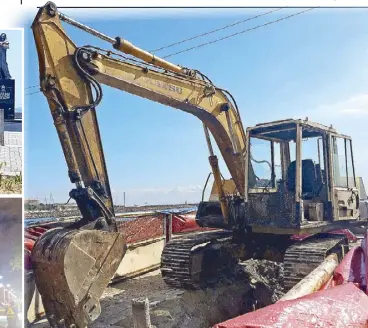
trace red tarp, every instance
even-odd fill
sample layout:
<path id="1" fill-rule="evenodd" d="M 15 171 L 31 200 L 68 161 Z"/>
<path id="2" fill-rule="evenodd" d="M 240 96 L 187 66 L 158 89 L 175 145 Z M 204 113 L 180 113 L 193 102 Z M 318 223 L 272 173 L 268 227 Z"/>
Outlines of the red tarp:
<path id="1" fill-rule="evenodd" d="M 118 221 L 118 229 L 123 233 L 128 244 L 140 242 L 164 236 L 163 216 L 159 214 L 154 215 L 148 215 L 139 217 L 132 220 L 121 222 Z M 199 227 L 196 223 L 195 218 L 195 214 L 191 213 L 181 215 L 173 214 L 172 219 L 172 234 L 181 233 L 186 233 L 192 231 L 208 230 L 208 229 Z M 25 249 L 31 251 L 35 242 L 48 228 L 38 226 L 38 227 L 25 228 L 25 240 L 24 245 Z M 29 255 L 28 252 L 25 256 L 25 262 L 29 263 Z"/>
<path id="2" fill-rule="evenodd" d="M 330 234 L 336 234 L 345 235 L 349 241 L 355 242 L 357 241 L 357 237 L 348 229 L 339 229 L 341 230 L 336 230 L 328 232 Z M 300 234 L 298 235 L 293 235 L 292 234 L 291 239 L 301 241 L 314 235 L 310 234 Z"/>
<path id="3" fill-rule="evenodd" d="M 362 247 L 365 255 L 364 269 L 365 277 L 366 293 L 368 296 L 368 232 L 367 232 L 364 239 L 363 239 L 362 243 Z"/>
<path id="4" fill-rule="evenodd" d="M 155 216 L 144 216 L 132 220 L 118 223 L 118 227 L 119 231 L 123 233 L 125 239 L 128 244 L 139 242 L 155 238 L 163 236 L 163 221 L 161 217 Z"/>
<path id="5" fill-rule="evenodd" d="M 321 327 L 319 328 L 336 327 L 350 327 L 359 328 L 368 327 L 368 290 L 367 286 L 368 280 L 368 236 L 366 235 L 362 242 L 361 246 L 353 247 L 344 258 L 335 271 L 328 283 L 319 291 L 295 300 L 281 301 L 259 310 L 252 312 L 246 314 L 216 325 L 212 328 L 296 328 L 300 327 L 304 328 Z"/>
<path id="6" fill-rule="evenodd" d="M 163 216 L 158 214 L 159 215 L 153 215 L 143 216 L 127 221 L 118 221 L 118 227 L 125 237 L 128 244 L 132 243 L 139 242 L 163 236 L 164 235 L 163 222 Z M 209 229 L 202 228 L 197 225 L 195 219 L 195 214 L 190 213 L 181 215 L 173 214 L 172 219 L 172 234 L 179 233 L 203 230 L 207 230 Z M 30 239 L 35 240 L 44 233 L 48 229 L 41 227 L 25 228 L 25 235 Z"/>
<path id="7" fill-rule="evenodd" d="M 306 328 L 318 327 L 323 328 L 345 328 L 349 327 L 360 328 L 368 327 L 368 297 L 358 288 L 352 283 L 348 283 L 324 291 L 320 291 L 295 300 L 287 301 L 282 301 L 259 310 L 252 312 L 246 314 L 219 324 L 213 328 L 295 328 L 301 327 Z"/>

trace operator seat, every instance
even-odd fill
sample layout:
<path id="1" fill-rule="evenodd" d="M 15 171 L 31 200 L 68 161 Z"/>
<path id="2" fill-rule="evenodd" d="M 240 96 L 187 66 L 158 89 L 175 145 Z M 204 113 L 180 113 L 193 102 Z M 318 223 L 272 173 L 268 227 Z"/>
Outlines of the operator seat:
<path id="1" fill-rule="evenodd" d="M 316 188 L 319 183 L 318 182 L 316 167 L 312 159 L 306 159 L 302 161 L 302 197 L 305 199 L 309 199 L 313 197 L 315 193 Z M 287 173 L 288 178 L 287 179 L 287 187 L 289 192 L 295 192 L 296 166 L 296 161 L 292 161 L 289 165 Z"/>
<path id="2" fill-rule="evenodd" d="M 324 173 L 325 175 L 325 171 L 322 169 L 320 164 L 315 164 L 316 169 L 317 179 L 316 189 L 315 192 L 317 197 L 320 193 L 324 185 L 325 178 Z"/>

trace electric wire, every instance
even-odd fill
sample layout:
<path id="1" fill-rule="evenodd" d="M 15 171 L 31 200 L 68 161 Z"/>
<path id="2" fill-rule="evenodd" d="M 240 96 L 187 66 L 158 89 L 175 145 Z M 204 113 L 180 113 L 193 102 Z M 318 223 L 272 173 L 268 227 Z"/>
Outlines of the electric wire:
<path id="1" fill-rule="evenodd" d="M 39 93 L 41 93 L 41 91 L 34 91 L 36 92 L 27 93 L 23 96 L 28 96 L 33 95 Z"/>
<path id="2" fill-rule="evenodd" d="M 175 55 L 206 46 L 207 45 L 219 42 L 238 35 L 269 25 L 274 24 L 281 21 L 301 14 L 316 8 L 309 8 L 309 9 L 293 14 L 284 17 L 276 20 L 241 31 L 221 38 L 204 43 L 190 48 L 185 49 L 175 53 L 170 54 L 162 58 L 167 58 Z M 277 9 L 251 17 L 247 19 L 233 23 L 218 29 L 214 30 L 189 38 L 179 41 L 174 43 L 151 51 L 152 52 L 158 51 L 167 48 L 192 40 L 199 38 L 199 37 L 214 33 L 219 31 L 239 24 L 274 12 L 281 10 L 283 8 L 277 8 Z M 24 89 L 26 90 L 31 89 L 40 86 L 38 85 L 32 85 Z M 35 94 L 42 91 L 33 92 L 24 95 L 26 96 Z"/>
<path id="3" fill-rule="evenodd" d="M 222 37 L 218 39 L 212 40 L 195 46 L 188 48 L 182 50 L 165 56 L 163 56 L 163 58 L 167 58 L 180 54 L 196 49 L 225 40 L 236 36 L 248 32 L 273 24 L 277 23 L 302 14 L 312 10 L 316 8 L 310 8 L 287 16 L 286 16 L 273 21 L 258 25 L 254 27 L 250 28 Z"/>
<path id="4" fill-rule="evenodd" d="M 31 86 L 30 86 L 24 89 L 25 90 L 31 89 L 37 87 L 39 87 L 39 84 Z"/>
<path id="5" fill-rule="evenodd" d="M 155 52 L 175 46 L 186 42 L 191 41 L 204 36 L 212 34 L 217 32 L 246 22 L 266 15 L 280 10 L 283 8 L 278 8 L 267 12 L 253 16 L 249 18 L 239 21 L 236 22 L 210 31 L 184 39 L 173 43 L 166 46 L 163 46 L 159 48 L 152 50 L 148 51 L 151 52 Z"/>

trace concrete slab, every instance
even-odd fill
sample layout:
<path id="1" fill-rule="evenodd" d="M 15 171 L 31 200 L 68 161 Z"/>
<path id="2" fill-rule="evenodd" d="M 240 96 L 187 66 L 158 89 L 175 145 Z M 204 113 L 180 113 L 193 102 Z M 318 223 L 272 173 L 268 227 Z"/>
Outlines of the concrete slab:
<path id="1" fill-rule="evenodd" d="M 22 171 L 22 132 L 6 131 L 4 133 L 4 146 L 0 146 L 0 162 L 1 167 L 0 171 L 2 175 L 12 176 L 19 175 Z"/>

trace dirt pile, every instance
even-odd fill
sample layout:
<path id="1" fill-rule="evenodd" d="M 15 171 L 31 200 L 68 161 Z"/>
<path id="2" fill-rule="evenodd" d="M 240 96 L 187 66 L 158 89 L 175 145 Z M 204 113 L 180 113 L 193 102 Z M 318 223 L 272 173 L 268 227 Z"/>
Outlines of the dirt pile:
<path id="1" fill-rule="evenodd" d="M 168 288 L 164 283 L 158 271 L 153 275 L 130 280 L 116 285 L 107 289 L 102 300 L 102 315 L 96 322 L 92 324 L 90 328 L 115 327 L 129 328 L 133 327 L 132 320 L 131 299 L 142 297 L 148 297 L 150 304 L 151 323 L 158 328 L 181 328 L 198 327 L 208 328 L 217 323 L 275 302 L 282 296 L 282 266 L 273 262 L 262 260 L 250 260 L 240 263 L 236 268 L 232 276 L 224 278 L 216 286 L 194 291 L 186 291 Z"/>
<path id="2" fill-rule="evenodd" d="M 265 260 L 253 260 L 251 259 L 240 264 L 247 275 L 248 273 L 249 281 L 251 286 L 252 292 L 250 299 L 253 303 L 253 307 L 257 309 L 268 305 L 277 301 L 284 295 L 283 286 L 283 264 Z"/>

